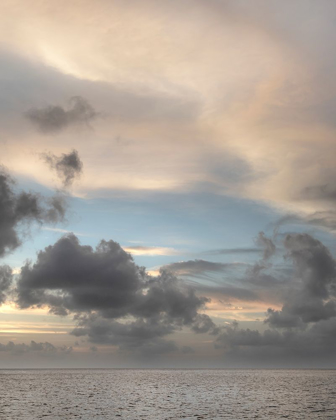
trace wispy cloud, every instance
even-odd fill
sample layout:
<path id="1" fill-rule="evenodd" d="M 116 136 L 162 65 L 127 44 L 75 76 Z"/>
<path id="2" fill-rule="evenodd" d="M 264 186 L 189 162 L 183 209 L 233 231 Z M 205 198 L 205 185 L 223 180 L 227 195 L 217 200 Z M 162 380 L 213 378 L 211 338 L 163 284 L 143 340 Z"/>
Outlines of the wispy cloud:
<path id="1" fill-rule="evenodd" d="M 145 246 L 122 246 L 125 251 L 130 253 L 134 255 L 153 256 L 157 256 L 159 255 L 164 256 L 177 255 L 181 254 L 181 251 L 175 250 L 177 249 L 167 247 Z"/>
<path id="2" fill-rule="evenodd" d="M 42 229 L 43 230 L 49 231 L 57 233 L 68 234 L 74 233 L 77 236 L 87 237 L 91 236 L 91 235 L 83 233 L 77 232 L 72 232 L 74 231 L 58 228 L 56 228 L 43 226 Z"/>
<path id="3" fill-rule="evenodd" d="M 206 255 L 222 255 L 241 254 L 257 254 L 262 252 L 264 250 L 261 248 L 254 247 L 250 247 L 248 248 L 236 248 L 216 249 L 202 252 L 201 254 Z"/>

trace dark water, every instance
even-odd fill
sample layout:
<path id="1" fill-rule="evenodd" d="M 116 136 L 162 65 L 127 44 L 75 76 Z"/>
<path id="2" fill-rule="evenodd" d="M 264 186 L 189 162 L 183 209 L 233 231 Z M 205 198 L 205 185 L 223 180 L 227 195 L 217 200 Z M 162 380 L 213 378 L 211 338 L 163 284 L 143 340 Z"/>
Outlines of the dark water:
<path id="1" fill-rule="evenodd" d="M 118 419 L 242 419 L 336 419 L 336 371 L 320 370 L 29 370 L 0 371 L 0 419 Z"/>

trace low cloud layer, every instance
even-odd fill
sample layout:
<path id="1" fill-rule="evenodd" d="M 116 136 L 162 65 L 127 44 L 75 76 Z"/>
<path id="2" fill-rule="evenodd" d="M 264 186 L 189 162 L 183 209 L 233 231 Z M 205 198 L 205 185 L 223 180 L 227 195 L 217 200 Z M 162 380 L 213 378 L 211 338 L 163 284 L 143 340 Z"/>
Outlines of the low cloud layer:
<path id="1" fill-rule="evenodd" d="M 20 230 L 34 222 L 40 223 L 55 223 L 64 220 L 66 207 L 63 195 L 56 195 L 47 199 L 38 194 L 23 191 L 18 192 L 14 189 L 15 185 L 13 179 L 2 169 L 0 172 L 0 257 L 2 257 L 7 253 L 17 248 L 21 243 Z"/>
<path id="2" fill-rule="evenodd" d="M 56 133 L 72 125 L 80 124 L 88 126 L 98 115 L 92 106 L 83 98 L 79 96 L 75 96 L 70 99 L 68 107 L 64 107 L 57 105 L 50 105 L 43 108 L 33 108 L 26 112 L 26 117 L 41 131 L 45 133 Z"/>
<path id="3" fill-rule="evenodd" d="M 62 346 L 57 347 L 52 344 L 48 342 L 39 342 L 31 341 L 30 344 L 20 343 L 15 343 L 11 341 L 6 344 L 0 344 L 0 352 L 7 352 L 16 355 L 27 353 L 40 353 L 53 355 L 57 353 L 67 354 L 72 352 L 72 347 Z"/>
<path id="4" fill-rule="evenodd" d="M 81 160 L 77 151 L 74 150 L 68 154 L 64 153 L 60 156 L 57 156 L 50 152 L 41 154 L 41 158 L 45 161 L 50 168 L 55 171 L 62 182 L 64 187 L 68 187 L 71 186 L 75 179 L 80 177 L 83 169 L 83 164 Z"/>

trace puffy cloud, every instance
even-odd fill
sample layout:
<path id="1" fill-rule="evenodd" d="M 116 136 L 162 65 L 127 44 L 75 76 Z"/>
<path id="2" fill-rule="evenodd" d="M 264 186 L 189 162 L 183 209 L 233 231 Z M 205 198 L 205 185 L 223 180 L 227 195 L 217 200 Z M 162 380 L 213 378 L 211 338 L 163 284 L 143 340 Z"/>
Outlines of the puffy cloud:
<path id="1" fill-rule="evenodd" d="M 84 124 L 89 125 L 90 122 L 95 119 L 98 115 L 91 105 L 83 98 L 79 96 L 75 96 L 70 99 L 68 108 L 64 108 L 58 105 L 50 105 L 44 108 L 37 109 L 33 108 L 26 112 L 26 116 L 40 131 L 47 133 L 54 133 L 62 130 L 69 126 L 77 124 Z"/>
<path id="2" fill-rule="evenodd" d="M 296 269 L 296 275 L 299 280 L 288 294 L 281 311 L 277 311 L 269 310 L 266 322 L 275 327 L 284 327 L 295 326 L 312 322 L 316 322 L 336 316 L 336 305 L 334 300 L 336 288 L 336 264 L 328 249 L 319 241 L 307 234 L 290 234 L 285 237 L 284 245 L 288 252 L 287 257 L 292 260 Z"/>
<path id="3" fill-rule="evenodd" d="M 197 316 L 195 321 L 192 327 L 192 330 L 197 333 L 206 333 L 210 332 L 210 333 L 215 335 L 219 333 L 220 330 L 208 315 L 204 314 L 201 314 Z"/>
<path id="4" fill-rule="evenodd" d="M 118 244 L 112 241 L 102 241 L 94 251 L 90 246 L 81 246 L 76 235 L 70 234 L 38 254 L 37 262 L 33 265 L 28 263 L 22 268 L 20 277 L 18 282 L 19 300 L 20 307 L 27 307 L 35 305 L 48 305 L 55 309 L 66 311 L 72 311 L 109 310 L 109 315 L 113 317 L 124 316 L 128 311 L 128 307 L 132 305 L 142 287 L 146 284 L 144 270 L 139 269 L 134 263 L 130 255 L 125 252 Z"/>
<path id="5" fill-rule="evenodd" d="M 42 159 L 46 162 L 51 169 L 56 171 L 58 177 L 62 180 L 64 187 L 69 187 L 73 182 L 77 178 L 82 174 L 83 164 L 81 160 L 77 151 L 73 149 L 73 151 L 67 154 L 63 154 L 58 157 L 51 153 L 45 153 L 41 155 Z"/>
<path id="6" fill-rule="evenodd" d="M 186 287 L 171 273 L 164 270 L 155 278 L 146 274 L 145 269 L 137 266 L 130 255 L 121 248 L 119 244 L 113 241 L 101 241 L 95 250 L 89 246 L 80 245 L 78 238 L 71 233 L 39 253 L 35 264 L 27 263 L 22 269 L 17 283 L 18 303 L 21 308 L 48 306 L 52 312 L 61 315 L 75 313 L 78 325 L 73 334 L 77 336 L 85 335 L 94 343 L 108 343 L 131 349 L 146 348 L 149 342 L 153 349 L 163 348 L 162 337 L 188 325 L 198 332 L 214 332 L 216 326 L 209 318 L 198 313 L 210 299 L 197 296 L 192 288 Z"/>
<path id="7" fill-rule="evenodd" d="M 65 200 L 63 196 L 59 194 L 47 199 L 37 194 L 30 192 L 15 192 L 14 187 L 14 181 L 4 170 L 0 170 L 0 257 L 17 248 L 21 243 L 19 232 L 21 227 L 25 224 L 28 225 L 34 222 L 42 223 L 45 222 L 54 222 L 62 221 L 65 216 Z"/>
<path id="8" fill-rule="evenodd" d="M 216 347 L 224 349 L 231 357 L 242 360 L 247 357 L 262 358 L 275 362 L 285 364 L 296 362 L 301 358 L 312 358 L 316 361 L 318 357 L 325 355 L 329 361 L 333 358 L 336 348 L 336 263 L 329 251 L 320 241 L 307 234 L 289 234 L 285 237 L 284 246 L 287 251 L 286 258 L 293 262 L 295 269 L 291 283 L 287 283 L 287 289 L 283 301 L 283 305 L 281 310 L 268 309 L 265 321 L 271 328 L 263 332 L 249 329 L 240 329 L 237 323 L 223 328 L 221 332 L 216 339 Z"/>

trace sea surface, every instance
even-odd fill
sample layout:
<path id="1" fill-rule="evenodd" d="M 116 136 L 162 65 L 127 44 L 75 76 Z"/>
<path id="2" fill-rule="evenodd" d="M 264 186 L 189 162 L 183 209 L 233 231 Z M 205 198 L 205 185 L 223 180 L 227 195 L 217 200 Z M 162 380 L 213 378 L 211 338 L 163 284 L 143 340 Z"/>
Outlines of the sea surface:
<path id="1" fill-rule="evenodd" d="M 0 419 L 88 419 L 194 419 L 293 419 L 336 419 L 336 371 L 330 370 L 143 370 L 122 369 L 118 370 L 0 370 Z"/>

